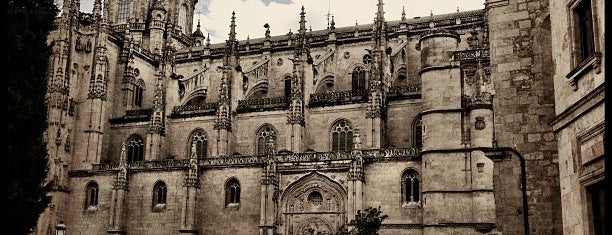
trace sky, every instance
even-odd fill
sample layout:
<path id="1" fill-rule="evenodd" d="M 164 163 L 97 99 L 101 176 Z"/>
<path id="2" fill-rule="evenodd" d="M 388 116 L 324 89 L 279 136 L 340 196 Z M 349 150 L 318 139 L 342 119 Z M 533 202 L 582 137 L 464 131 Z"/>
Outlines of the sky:
<path id="1" fill-rule="evenodd" d="M 201 30 L 205 36 L 209 33 L 211 43 L 220 43 L 225 41 L 228 37 L 230 21 L 232 11 L 236 12 L 236 25 L 237 39 L 242 40 L 248 38 L 260 38 L 265 36 L 264 24 L 269 23 L 271 36 L 287 34 L 290 30 L 295 33 L 299 28 L 299 14 L 303 5 L 305 7 L 307 26 L 315 30 L 326 29 L 328 24 L 327 13 L 333 15 L 336 27 L 353 26 L 357 23 L 362 24 L 373 23 L 377 7 L 378 0 L 198 0 L 194 15 L 194 31 L 199 19 L 201 26 Z M 402 8 L 405 7 L 406 17 L 410 18 L 418 16 L 429 16 L 431 12 L 435 15 L 456 12 L 458 7 L 460 11 L 480 9 L 484 8 L 484 0 L 384 0 L 385 19 L 389 21 L 401 19 Z M 93 0 L 81 0 L 81 12 L 91 12 L 93 7 Z M 167 4 L 174 0 L 165 0 Z"/>

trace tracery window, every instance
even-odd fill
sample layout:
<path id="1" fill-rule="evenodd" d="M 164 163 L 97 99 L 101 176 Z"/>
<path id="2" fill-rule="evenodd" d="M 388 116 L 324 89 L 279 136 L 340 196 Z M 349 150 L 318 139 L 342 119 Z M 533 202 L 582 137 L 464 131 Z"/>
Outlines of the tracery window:
<path id="1" fill-rule="evenodd" d="M 184 3 L 180 8 L 179 13 L 178 25 L 181 27 L 184 34 L 190 35 L 190 30 L 188 26 L 187 25 L 187 7 Z"/>
<path id="2" fill-rule="evenodd" d="M 145 85 L 143 80 L 141 78 L 135 85 L 134 87 L 132 105 L 135 107 L 142 107 L 143 95 L 143 93 Z"/>
<path id="3" fill-rule="evenodd" d="M 403 173 L 402 178 L 402 196 L 403 194 L 402 200 L 403 204 L 414 204 L 420 202 L 420 191 L 419 176 L 415 169 L 408 169 Z"/>
<path id="4" fill-rule="evenodd" d="M 199 129 L 197 130 L 196 130 L 191 134 L 188 149 L 188 156 L 191 156 L 192 152 L 192 146 L 195 144 L 196 149 L 195 150 L 196 158 L 200 159 L 205 158 L 206 158 L 207 154 L 207 137 L 204 131 L 200 129 Z"/>
<path id="5" fill-rule="evenodd" d="M 87 184 L 86 189 L 86 196 L 85 207 L 88 209 L 94 209 L 98 204 L 98 196 L 99 188 L 97 183 L 95 182 L 91 182 Z"/>
<path id="6" fill-rule="evenodd" d="M 132 135 L 127 141 L 126 145 L 127 147 L 127 161 L 129 162 L 142 161 L 144 160 L 144 143 L 142 138 L 138 135 Z"/>
<path id="7" fill-rule="evenodd" d="M 153 199 L 152 203 L 154 210 L 164 209 L 166 204 L 167 194 L 167 187 L 165 183 L 161 181 L 157 181 L 159 182 L 156 182 L 153 188 Z"/>
<path id="8" fill-rule="evenodd" d="M 240 184 L 237 179 L 233 178 L 226 183 L 225 188 L 225 203 L 226 207 L 233 206 L 237 206 L 240 202 Z"/>
<path id="9" fill-rule="evenodd" d="M 118 10 L 117 17 L 117 23 L 121 24 L 123 23 L 127 23 L 129 16 L 129 12 L 131 1 L 132 0 L 119 0 Z"/>
<path id="10" fill-rule="evenodd" d="M 353 149 L 353 132 L 352 128 L 350 124 L 347 120 L 339 120 L 333 125 L 332 130 L 332 151 L 349 151 Z"/>
<path id="11" fill-rule="evenodd" d="M 271 150 L 276 150 L 276 143 L 277 137 L 275 132 L 271 125 L 265 125 L 259 129 L 257 137 L 257 153 L 258 155 L 262 155 L 270 153 Z"/>
<path id="12" fill-rule="evenodd" d="M 366 89 L 365 88 L 365 70 L 361 67 L 357 67 L 353 70 L 352 75 L 352 89 L 353 91 Z"/>

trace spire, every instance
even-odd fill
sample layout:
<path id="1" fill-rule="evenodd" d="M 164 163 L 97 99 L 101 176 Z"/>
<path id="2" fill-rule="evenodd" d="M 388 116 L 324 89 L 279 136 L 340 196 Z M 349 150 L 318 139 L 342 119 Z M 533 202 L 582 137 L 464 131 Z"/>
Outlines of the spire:
<path id="1" fill-rule="evenodd" d="M 207 32 L 206 42 L 206 46 L 209 47 L 210 45 L 210 34 L 211 33 Z"/>
<path id="2" fill-rule="evenodd" d="M 331 13 L 330 0 L 328 0 L 328 13 L 326 14 L 327 18 L 327 28 L 331 27 L 330 26 L 330 19 Z"/>
<path id="3" fill-rule="evenodd" d="M 230 41 L 234 41 L 236 39 L 236 35 L 235 28 L 236 27 L 235 22 L 235 12 L 233 11 L 232 13 L 230 29 L 229 38 Z"/>
<path id="4" fill-rule="evenodd" d="M 335 24 L 334 17 L 332 14 L 332 19 L 330 24 L 330 28 L 331 30 L 335 30 Z"/>
<path id="5" fill-rule="evenodd" d="M 196 26 L 196 31 L 193 32 L 192 36 L 195 37 L 204 37 L 204 36 L 200 29 L 200 19 L 198 19 L 197 28 Z"/>
<path id="6" fill-rule="evenodd" d="M 384 6 L 383 0 L 379 0 L 377 6 L 378 6 L 377 17 L 376 19 L 379 21 L 384 21 L 384 13 L 383 4 Z"/>
<path id="7" fill-rule="evenodd" d="M 402 7 L 401 20 L 404 21 L 406 21 L 406 15 L 405 8 L 403 5 Z"/>
<path id="8" fill-rule="evenodd" d="M 301 7 L 300 20 L 300 26 L 299 33 L 305 33 L 306 29 L 305 22 L 306 24 L 305 15 L 305 10 L 304 6 Z"/>

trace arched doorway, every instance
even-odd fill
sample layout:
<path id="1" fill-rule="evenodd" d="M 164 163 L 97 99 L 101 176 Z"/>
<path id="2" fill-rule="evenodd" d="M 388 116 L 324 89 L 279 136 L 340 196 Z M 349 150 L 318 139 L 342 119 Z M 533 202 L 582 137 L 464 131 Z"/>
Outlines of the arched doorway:
<path id="1" fill-rule="evenodd" d="M 345 189 L 338 183 L 324 175 L 317 172 L 313 172 L 290 184 L 283 193 L 281 199 L 281 226 L 280 231 L 286 235 L 334 234 L 338 228 L 346 223 L 346 205 L 347 195 Z"/>

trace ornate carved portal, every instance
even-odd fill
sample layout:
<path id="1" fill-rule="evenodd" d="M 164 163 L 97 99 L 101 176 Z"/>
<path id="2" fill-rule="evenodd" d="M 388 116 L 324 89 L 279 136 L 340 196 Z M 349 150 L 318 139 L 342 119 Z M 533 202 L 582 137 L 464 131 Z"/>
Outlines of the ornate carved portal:
<path id="1" fill-rule="evenodd" d="M 346 223 L 346 203 L 347 197 L 346 190 L 338 183 L 324 175 L 316 172 L 313 172 L 290 184 L 284 191 L 281 201 L 281 226 L 280 231 L 287 235 L 334 234 L 338 228 Z"/>

